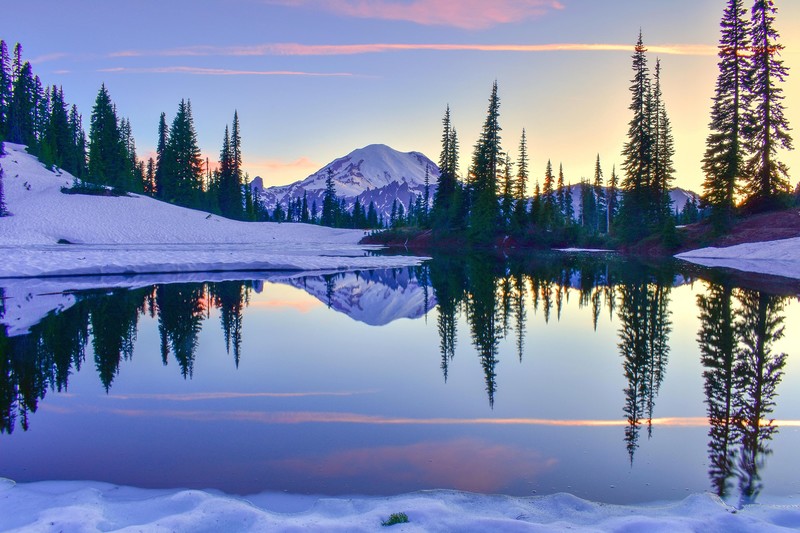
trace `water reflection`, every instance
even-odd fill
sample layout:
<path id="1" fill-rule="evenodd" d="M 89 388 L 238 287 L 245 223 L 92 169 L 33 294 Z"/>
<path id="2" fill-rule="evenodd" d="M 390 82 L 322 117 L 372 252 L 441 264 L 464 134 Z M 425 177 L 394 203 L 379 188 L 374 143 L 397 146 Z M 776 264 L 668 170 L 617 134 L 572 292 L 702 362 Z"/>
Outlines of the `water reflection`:
<path id="1" fill-rule="evenodd" d="M 710 427 L 709 434 L 709 475 L 716 493 L 722 497 L 730 495 L 732 476 L 738 477 L 738 490 L 741 505 L 754 502 L 762 489 L 760 470 L 766 457 L 772 453 L 769 444 L 778 429 L 770 417 L 776 404 L 777 386 L 781 380 L 787 357 L 785 353 L 773 353 L 772 345 L 784 336 L 784 309 L 788 299 L 752 290 L 734 288 L 727 284 L 711 283 L 706 294 L 698 296 L 701 324 L 698 340 L 703 359 L 706 397 Z"/>
<path id="2" fill-rule="evenodd" d="M 510 353 L 521 364 L 555 356 L 530 339 L 534 316 L 553 326 L 572 308 L 577 308 L 589 334 L 597 330 L 601 316 L 607 315 L 614 328 L 623 387 L 614 390 L 621 405 L 620 435 L 629 464 L 633 466 L 642 435 L 652 438 L 657 400 L 666 377 L 673 332 L 672 300 L 675 287 L 690 283 L 704 272 L 689 273 L 672 264 L 646 265 L 611 257 L 570 256 L 513 258 L 500 262 L 486 256 L 442 257 L 416 268 L 314 275 L 270 275 L 269 281 L 302 289 L 329 308 L 370 326 L 386 325 L 400 319 L 426 319 L 434 307 L 440 371 L 446 384 L 457 353 L 473 353 L 472 367 L 483 376 L 482 404 L 493 409 L 508 399 L 498 394 L 505 380 L 498 376 L 498 363 Z M 70 377 L 84 367 L 89 347 L 102 389 L 109 394 L 126 361 L 132 360 L 142 318 L 151 317 L 157 325 L 161 363 L 176 366 L 184 381 L 193 379 L 201 332 L 214 310 L 219 311 L 218 331 L 235 368 L 241 363 L 245 312 L 253 296 L 264 287 L 264 279 L 247 281 L 228 280 L 200 283 L 166 283 L 108 287 L 90 290 L 27 293 L 0 288 L 0 397 L 0 433 L 12 433 L 16 426 L 28 431 L 31 416 L 49 391 L 68 391 Z M 711 279 L 700 284 L 696 302 L 700 328 L 696 339 L 701 357 L 708 424 L 708 476 L 715 493 L 726 498 L 737 493 L 742 504 L 754 501 L 763 489 L 762 470 L 778 428 L 771 418 L 788 356 L 774 351 L 773 345 L 783 337 L 788 298 L 769 290 L 756 290 L 731 281 Z M 25 321 L 23 299 L 31 306 Z M 457 350 L 459 338 L 469 339 Z"/>

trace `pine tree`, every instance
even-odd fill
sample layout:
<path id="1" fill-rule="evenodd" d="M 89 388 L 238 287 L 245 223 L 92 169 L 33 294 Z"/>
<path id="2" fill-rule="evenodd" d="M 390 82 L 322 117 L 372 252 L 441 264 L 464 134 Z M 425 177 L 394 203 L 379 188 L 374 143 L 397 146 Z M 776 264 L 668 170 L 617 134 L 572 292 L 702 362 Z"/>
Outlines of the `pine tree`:
<path id="1" fill-rule="evenodd" d="M 334 226 L 336 221 L 336 215 L 338 203 L 335 186 L 333 179 L 333 171 L 330 167 L 327 169 L 326 186 L 323 198 L 322 214 L 321 215 L 320 224 L 324 226 Z"/>
<path id="2" fill-rule="evenodd" d="M 502 161 L 502 153 L 499 119 L 499 101 L 497 81 L 493 83 L 487 115 L 480 138 L 476 144 L 472 162 L 471 173 L 473 177 L 472 184 L 472 199 L 470 217 L 470 236 L 477 241 L 488 241 L 494 233 L 499 219 L 499 210 L 497 188 L 497 184 Z"/>
<path id="3" fill-rule="evenodd" d="M 0 142 L 8 136 L 10 124 L 10 110 L 12 99 L 12 79 L 10 58 L 5 40 L 0 40 Z"/>
<path id="4" fill-rule="evenodd" d="M 632 67 L 634 74 L 630 87 L 631 101 L 629 108 L 633 113 L 633 117 L 629 123 L 628 137 L 623 150 L 625 178 L 622 183 L 624 191 L 620 215 L 620 230 L 625 240 L 635 240 L 642 237 L 654 229 L 650 218 L 652 201 L 651 194 L 652 162 L 653 142 L 651 125 L 652 95 L 650 79 L 647 64 L 646 51 L 640 31 L 633 58 Z"/>
<path id="5" fill-rule="evenodd" d="M 169 130 L 166 121 L 166 115 L 162 111 L 159 121 L 156 154 L 155 187 L 156 197 L 164 199 L 174 196 L 174 191 L 169 187 L 175 183 L 167 178 L 169 171 L 169 162 L 166 158 L 166 149 Z"/>
<path id="6" fill-rule="evenodd" d="M 66 168 L 72 149 L 72 137 L 70 129 L 69 117 L 62 89 L 53 86 L 51 92 L 50 111 L 40 149 L 40 158 L 45 165 L 54 165 L 61 168 Z"/>
<path id="7" fill-rule="evenodd" d="M 230 206 L 231 210 L 229 217 L 240 218 L 242 209 L 243 198 L 242 197 L 242 162 L 241 139 L 238 111 L 235 111 L 232 125 L 230 141 L 231 169 L 231 202 Z"/>
<path id="8" fill-rule="evenodd" d="M 304 190 L 301 206 L 301 217 L 300 221 L 303 223 L 309 223 L 310 221 L 309 213 L 309 209 L 307 197 L 307 192 Z"/>
<path id="9" fill-rule="evenodd" d="M 422 201 L 423 205 L 423 211 L 421 215 L 421 219 L 422 221 L 421 226 L 425 227 L 429 227 L 430 221 L 430 203 L 431 199 L 430 194 L 430 167 L 426 166 L 424 181 L 424 189 Z"/>
<path id="10" fill-rule="evenodd" d="M 564 200 L 565 206 L 564 211 L 564 215 L 565 225 L 568 226 L 574 224 L 575 216 L 571 183 L 568 183 L 565 189 Z"/>
<path id="11" fill-rule="evenodd" d="M 607 205 L 606 214 L 607 222 L 606 226 L 609 233 L 612 233 L 612 224 L 618 213 L 619 196 L 618 187 L 618 177 L 616 173 L 616 167 L 615 164 L 612 168 L 612 173 L 609 182 L 609 186 L 607 190 Z"/>
<path id="12" fill-rule="evenodd" d="M 167 189 L 173 192 L 172 197 L 165 197 L 166 200 L 175 202 L 185 206 L 198 207 L 202 189 L 203 164 L 197 142 L 197 137 L 194 127 L 190 100 L 181 100 L 177 113 L 170 128 L 166 149 L 166 159 L 170 161 L 170 173 L 169 178 L 174 183 Z"/>
<path id="13" fill-rule="evenodd" d="M 520 232 L 526 226 L 527 208 L 526 190 L 528 178 L 528 167 L 529 163 L 528 158 L 526 132 L 523 128 L 520 141 L 517 168 L 517 173 L 514 194 L 515 201 L 514 205 L 513 222 L 512 226 L 515 232 Z"/>
<path id="14" fill-rule="evenodd" d="M 746 203 L 755 210 L 776 207 L 781 195 L 789 192 L 788 166 L 777 159 L 778 149 L 793 150 L 789 124 L 784 114 L 783 91 L 779 84 L 783 83 L 788 75 L 788 71 L 779 56 L 784 46 L 778 42 L 779 35 L 773 24 L 777 10 L 772 0 L 756 0 L 752 9 L 752 47 L 751 68 L 748 74 L 749 88 L 748 106 L 751 111 L 745 132 L 748 150 L 751 156 L 747 164 L 745 191 L 747 196 Z"/>
<path id="15" fill-rule="evenodd" d="M 457 179 L 457 142 L 454 130 L 451 125 L 450 109 L 448 104 L 443 120 L 442 147 L 439 162 L 439 176 L 433 202 L 432 216 L 436 228 L 451 229 L 456 225 L 455 216 L 455 200 L 456 190 L 459 186 Z"/>
<path id="16" fill-rule="evenodd" d="M 4 197 L 3 178 L 4 172 L 2 166 L 0 166 L 0 218 L 8 215 Z M 2 140 L 0 142 L 0 157 L 4 153 Z"/>
<path id="17" fill-rule="evenodd" d="M 705 175 L 703 201 L 711 207 L 712 222 L 720 231 L 730 224 L 734 209 L 737 184 L 744 174 L 745 136 L 745 93 L 749 68 L 750 26 L 742 0 L 728 0 L 721 23 L 721 35 L 719 47 L 719 70 L 711 112 L 710 132 L 706 142 L 706 150 L 703 160 L 703 171 Z"/>
<path id="18" fill-rule="evenodd" d="M 557 206 L 557 199 L 555 189 L 554 191 L 555 179 L 553 173 L 551 161 L 548 159 L 541 193 L 542 197 L 542 207 L 541 222 L 548 230 L 554 226 Z"/>
<path id="19" fill-rule="evenodd" d="M 103 83 L 96 98 L 91 117 L 89 139 L 89 165 L 88 169 L 90 178 L 96 184 L 122 188 L 126 185 L 124 173 L 124 154 L 116 111 L 105 85 Z"/>
<path id="20" fill-rule="evenodd" d="M 70 110 L 69 119 L 69 129 L 71 141 L 71 148 L 69 156 L 64 164 L 64 169 L 71 173 L 76 179 L 78 185 L 86 177 L 88 172 L 87 163 L 87 143 L 86 134 L 83 128 L 82 121 L 82 116 L 78 113 L 77 106 L 73 104 Z"/>
<path id="21" fill-rule="evenodd" d="M 597 219 L 595 225 L 598 232 L 605 233 L 608 231 L 607 220 L 607 204 L 606 191 L 604 187 L 603 173 L 601 167 L 599 153 L 596 159 L 593 188 L 596 205 L 596 209 Z"/>
<path id="22" fill-rule="evenodd" d="M 556 189 L 556 210 L 559 218 L 563 218 L 566 208 L 566 200 L 565 181 L 563 171 L 563 165 L 560 163 L 558 179 Z"/>
<path id="23" fill-rule="evenodd" d="M 36 83 L 32 71 L 30 63 L 26 62 L 18 66 L 19 55 L 15 55 L 15 63 L 11 105 L 9 111 L 9 127 L 8 140 L 15 143 L 25 144 L 30 147 L 36 148 L 36 119 L 39 96 Z M 15 54 L 21 49 L 16 45 Z"/>
<path id="24" fill-rule="evenodd" d="M 651 121 L 653 140 L 653 165 L 651 187 L 651 219 L 656 227 L 661 227 L 666 223 L 672 223 L 670 216 L 670 199 L 669 194 L 674 178 L 674 171 L 673 158 L 675 153 L 671 125 L 666 110 L 661 89 L 661 62 L 657 59 L 655 74 L 653 94 L 653 117 Z"/>
<path id="25" fill-rule="evenodd" d="M 503 189 L 501 199 L 501 207 L 500 211 L 501 217 L 501 227 L 506 230 L 510 227 L 514 197 L 513 194 L 514 184 L 511 173 L 512 164 L 509 153 L 506 153 L 503 162 L 503 171 L 502 175 L 503 183 Z"/>

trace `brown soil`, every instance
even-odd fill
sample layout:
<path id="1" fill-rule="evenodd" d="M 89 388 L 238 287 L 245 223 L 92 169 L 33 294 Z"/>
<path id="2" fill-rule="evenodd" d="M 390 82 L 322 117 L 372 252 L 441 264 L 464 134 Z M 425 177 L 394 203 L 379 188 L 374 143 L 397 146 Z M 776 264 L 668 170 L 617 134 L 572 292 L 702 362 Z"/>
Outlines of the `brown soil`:
<path id="1" fill-rule="evenodd" d="M 709 246 L 726 247 L 744 243 L 770 241 L 796 237 L 800 237 L 800 209 L 792 208 L 787 210 L 758 214 L 737 220 L 729 232 L 722 236 L 715 236 L 712 227 L 706 222 L 695 224 L 682 228 L 682 242 L 681 251 L 685 251 Z"/>

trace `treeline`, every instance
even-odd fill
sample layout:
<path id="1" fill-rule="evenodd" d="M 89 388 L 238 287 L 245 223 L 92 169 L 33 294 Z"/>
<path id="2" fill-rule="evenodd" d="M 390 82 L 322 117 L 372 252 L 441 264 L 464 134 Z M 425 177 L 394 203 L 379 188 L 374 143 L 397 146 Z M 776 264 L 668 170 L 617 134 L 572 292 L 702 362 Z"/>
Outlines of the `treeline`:
<path id="1" fill-rule="evenodd" d="M 607 183 L 598 154 L 592 179 L 581 178 L 577 188 L 566 181 L 562 164 L 556 174 L 551 161 L 547 160 L 542 181 L 536 180 L 531 199 L 526 193 L 530 176 L 526 132 L 522 131 L 516 162 L 502 146 L 497 82 L 493 85 L 486 119 L 479 139 L 473 151 L 472 162 L 463 179 L 459 176 L 457 133 L 452 125 L 449 106 L 443 120 L 442 149 L 440 157 L 440 175 L 429 226 L 440 233 L 463 233 L 476 243 L 488 243 L 502 235 L 542 244 L 602 242 L 613 238 L 633 242 L 666 226 L 697 221 L 701 213 L 693 199 L 679 212 L 672 212 L 669 195 L 673 179 L 674 143 L 661 89 L 661 65 L 657 62 L 654 77 L 649 74 L 645 48 L 640 34 L 633 58 L 634 79 L 631 88 L 633 118 L 630 123 L 628 139 L 623 152 L 625 177 L 621 182 L 614 166 Z"/>
<path id="2" fill-rule="evenodd" d="M 634 75 L 630 84 L 632 117 L 623 151 L 622 178 L 613 170 L 606 186 L 598 155 L 593 180 L 582 178 L 577 213 L 572 200 L 573 188 L 565 184 L 561 166 L 557 178 L 548 160 L 541 186 L 536 182 L 531 200 L 525 195 L 530 170 L 524 129 L 521 137 L 516 163 L 502 147 L 497 83 L 492 89 L 487 117 L 464 177 L 459 176 L 458 138 L 451 122 L 449 105 L 445 113 L 439 180 L 429 227 L 441 234 L 464 234 L 477 243 L 489 243 L 501 236 L 512 236 L 541 243 L 590 241 L 598 237 L 629 243 L 657 234 L 665 244 L 676 244 L 675 225 L 695 222 L 709 210 L 718 229 L 728 226 L 738 209 L 745 212 L 781 208 L 800 201 L 800 183 L 792 199 L 787 166 L 777 158 L 778 149 L 793 149 L 783 105 L 781 84 L 789 73 L 780 58 L 781 46 L 774 22 L 777 10 L 771 0 L 755 0 L 748 20 L 742 0 L 729 0 L 723 17 L 718 80 L 703 170 L 706 176 L 702 203 L 691 199 L 679 213 L 672 208 L 669 194 L 674 180 L 674 141 L 661 87 L 662 69 L 659 59 L 651 73 L 641 32 L 635 47 L 632 65 Z"/>
<path id="3" fill-rule="evenodd" d="M 779 149 L 791 150 L 793 146 L 784 109 L 782 84 L 789 73 L 779 56 L 784 48 L 774 25 L 777 10 L 772 0 L 755 0 L 748 16 L 743 0 L 728 0 L 721 22 L 721 35 L 719 47 L 719 71 L 711 113 L 710 132 L 703 161 L 703 171 L 705 175 L 703 200 L 711 209 L 713 222 L 721 231 L 729 226 L 738 211 L 751 212 L 784 207 L 791 203 L 788 167 L 776 157 Z M 800 201 L 800 182 L 795 196 Z"/>
<path id="4" fill-rule="evenodd" d="M 45 87 L 39 77 L 33 74 L 31 63 L 22 59 L 22 46 L 17 42 L 11 55 L 5 41 L 0 40 L 0 142 L 5 141 L 27 145 L 30 152 L 38 156 L 45 165 L 60 167 L 81 179 L 87 176 L 86 152 L 87 142 L 82 123 L 82 117 L 74 104 L 70 106 L 66 100 L 62 88 L 54 85 Z"/>
<path id="5" fill-rule="evenodd" d="M 0 40 L 0 140 L 27 145 L 29 153 L 37 156 L 45 166 L 61 168 L 76 177 L 72 192 L 107 194 L 142 193 L 179 205 L 207 210 L 230 218 L 246 220 L 265 219 L 266 210 L 245 185 L 247 178 L 242 171 L 241 139 L 238 113 L 234 112 L 232 127 L 226 128 L 217 168 L 212 171 L 208 160 L 203 160 L 197 141 L 190 100 L 181 100 L 170 126 L 162 112 L 158 126 L 157 156 L 146 160 L 138 158 L 130 120 L 119 115 L 106 86 L 102 85 L 95 100 L 90 119 L 88 138 L 84 130 L 82 116 L 74 104 L 70 106 L 66 101 L 61 86 L 44 87 L 39 77 L 34 75 L 30 62 L 22 60 L 22 46 L 18 43 L 10 56 L 5 41 Z M 0 180 L 0 207 L 2 203 L 2 184 Z"/>

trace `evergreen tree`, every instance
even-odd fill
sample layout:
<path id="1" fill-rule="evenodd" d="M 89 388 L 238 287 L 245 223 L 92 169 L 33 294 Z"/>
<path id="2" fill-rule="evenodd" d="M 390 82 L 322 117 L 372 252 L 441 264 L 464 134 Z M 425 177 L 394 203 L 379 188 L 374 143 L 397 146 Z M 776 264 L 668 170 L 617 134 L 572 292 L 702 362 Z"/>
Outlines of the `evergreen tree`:
<path id="1" fill-rule="evenodd" d="M 370 201 L 370 203 L 367 212 L 367 227 L 373 229 L 380 228 L 377 211 L 375 206 L 374 201 Z"/>
<path id="2" fill-rule="evenodd" d="M 606 233 L 608 229 L 607 224 L 607 204 L 606 191 L 604 187 L 603 173 L 601 167 L 599 153 L 596 159 L 593 187 L 593 191 L 596 205 L 596 211 L 597 219 L 595 223 L 595 227 L 598 232 Z"/>
<path id="3" fill-rule="evenodd" d="M 518 166 L 514 192 L 514 200 L 515 198 L 512 228 L 518 232 L 522 230 L 526 224 L 527 212 L 527 207 L 526 190 L 528 178 L 528 167 L 529 163 L 528 158 L 526 132 L 524 128 L 520 140 L 517 168 Z"/>
<path id="4" fill-rule="evenodd" d="M 612 168 L 612 173 L 609 181 L 609 185 L 607 191 L 607 208 L 606 212 L 607 218 L 607 229 L 610 234 L 612 230 L 612 223 L 615 219 L 618 213 L 619 196 L 618 187 L 618 177 L 616 172 L 615 164 Z"/>
<path id="5" fill-rule="evenodd" d="M 557 205 L 557 196 L 554 188 L 555 184 L 555 177 L 553 173 L 551 161 L 548 160 L 545 172 L 541 194 L 542 194 L 542 206 L 541 223 L 546 229 L 551 229 L 555 224 Z"/>
<path id="6" fill-rule="evenodd" d="M 12 83 L 11 62 L 6 43 L 4 40 L 0 40 L 0 142 L 8 136 L 10 127 L 10 111 L 12 100 Z"/>
<path id="7" fill-rule="evenodd" d="M 335 185 L 333 179 L 333 171 L 330 167 L 327 169 L 326 186 L 323 198 L 322 215 L 321 213 L 320 225 L 334 227 L 336 220 L 336 214 L 338 206 L 338 198 L 337 200 Z"/>
<path id="8" fill-rule="evenodd" d="M 488 241 L 494 233 L 499 219 L 499 210 L 497 188 L 497 184 L 502 161 L 502 154 L 499 119 L 499 101 L 497 82 L 493 83 L 487 115 L 480 138 L 475 147 L 472 164 L 471 172 L 473 176 L 472 185 L 472 199 L 470 218 L 470 236 L 477 241 Z"/>
<path id="9" fill-rule="evenodd" d="M 503 161 L 503 172 L 502 176 L 503 182 L 503 187 L 500 210 L 501 218 L 501 228 L 506 229 L 510 228 L 512 214 L 512 210 L 514 198 L 513 194 L 514 184 L 511 173 L 512 162 L 507 152 Z"/>
<path id="10" fill-rule="evenodd" d="M 3 180 L 4 171 L 2 166 L 0 166 L 0 217 L 8 216 L 8 212 L 6 207 L 4 195 Z M 3 154 L 3 144 L 0 140 L 0 156 L 4 155 Z"/>
<path id="11" fill-rule="evenodd" d="M 69 117 L 62 89 L 53 86 L 51 92 L 49 119 L 45 128 L 40 148 L 40 159 L 46 166 L 53 165 L 65 169 L 65 164 L 69 159 L 72 148 L 72 136 L 70 130 Z"/>
<path id="12" fill-rule="evenodd" d="M 241 214 L 243 201 L 242 192 L 242 163 L 241 138 L 238 111 L 235 111 L 233 121 L 230 140 L 231 172 L 231 205 L 230 203 L 231 212 L 229 216 L 233 218 L 240 218 Z"/>
<path id="13" fill-rule="evenodd" d="M 166 121 L 166 114 L 162 111 L 159 121 L 156 154 L 155 187 L 156 197 L 164 199 L 174 196 L 174 190 L 170 189 L 170 185 L 174 185 L 173 181 L 167 179 L 169 164 L 166 154 L 167 141 L 169 134 L 169 130 Z"/>
<path id="14" fill-rule="evenodd" d="M 170 162 L 170 171 L 169 178 L 173 184 L 167 189 L 173 191 L 172 197 L 165 198 L 166 200 L 193 207 L 198 206 L 202 191 L 203 177 L 203 164 L 197 142 L 197 137 L 194 127 L 190 100 L 181 100 L 177 113 L 170 128 L 166 149 L 167 158 Z"/>
<path id="15" fill-rule="evenodd" d="M 37 108 L 39 104 L 39 92 L 32 71 L 30 63 L 26 62 L 18 66 L 20 46 L 15 47 L 15 63 L 11 105 L 9 111 L 9 126 L 8 141 L 23 144 L 35 149 L 37 143 L 36 134 L 36 126 Z"/>
<path id="16" fill-rule="evenodd" d="M 674 171 L 673 158 L 675 153 L 670 121 L 668 117 L 661 89 L 661 67 L 660 60 L 657 60 L 653 95 L 655 119 L 652 119 L 654 148 L 653 157 L 653 171 L 651 187 L 652 203 L 651 209 L 653 213 L 651 217 L 657 227 L 662 227 L 665 223 L 672 224 L 669 214 L 671 201 L 669 195 L 674 179 Z"/>
<path id="17" fill-rule="evenodd" d="M 752 47 L 751 68 L 748 74 L 749 86 L 748 106 L 751 111 L 745 132 L 748 150 L 751 156 L 747 164 L 747 176 L 744 190 L 747 196 L 746 203 L 756 210 L 776 206 L 781 195 L 789 192 L 788 166 L 777 159 L 778 149 L 789 150 L 793 148 L 789 125 L 784 113 L 783 91 L 779 84 L 785 81 L 788 71 L 779 56 L 784 46 L 778 42 L 779 35 L 773 24 L 777 10 L 772 0 L 756 0 L 752 9 Z"/>
<path id="18" fill-rule="evenodd" d="M 564 219 L 566 208 L 566 201 L 565 180 L 563 172 L 563 165 L 560 164 L 557 184 L 556 189 L 556 211 L 559 219 Z"/>
<path id="19" fill-rule="evenodd" d="M 564 202 L 565 206 L 564 211 L 564 215 L 565 225 L 569 226 L 573 224 L 575 220 L 575 216 L 573 200 L 573 196 L 571 184 L 567 184 L 564 195 Z"/>
<path id="20" fill-rule="evenodd" d="M 633 113 L 633 117 L 629 123 L 628 137 L 623 150 L 625 178 L 622 185 L 624 190 L 620 215 L 620 230 L 626 240 L 635 240 L 645 235 L 653 229 L 649 216 L 651 202 L 650 194 L 653 142 L 651 126 L 651 86 L 644 42 L 640 31 L 633 58 L 632 67 L 634 74 L 630 87 L 631 101 L 629 108 Z"/>
<path id="21" fill-rule="evenodd" d="M 745 96 L 749 66 L 750 27 L 743 4 L 744 0 L 728 0 L 721 23 L 721 36 L 719 46 L 719 70 L 711 112 L 710 133 L 707 138 L 703 166 L 705 177 L 703 185 L 703 201 L 711 207 L 712 223 L 719 229 L 723 229 L 730 224 L 734 209 L 737 182 L 743 175 L 744 158 Z"/>
<path id="22" fill-rule="evenodd" d="M 71 173 L 75 177 L 78 185 L 86 177 L 88 172 L 87 163 L 87 143 L 86 134 L 83 128 L 82 121 L 82 116 L 78 113 L 77 106 L 73 104 L 70 110 L 69 119 L 69 130 L 71 141 L 71 147 L 69 155 L 64 164 L 64 169 Z"/>
<path id="23" fill-rule="evenodd" d="M 116 111 L 105 85 L 103 83 L 96 98 L 91 117 L 89 140 L 89 177 L 96 184 L 122 188 L 126 185 L 124 170 L 124 149 L 121 139 Z"/>
<path id="24" fill-rule="evenodd" d="M 421 226 L 428 227 L 430 222 L 430 203 L 431 199 L 430 194 L 430 167 L 426 165 L 426 170 L 424 180 L 424 189 L 422 201 L 423 205 L 423 211 L 421 215 L 421 219 L 422 221 Z"/>
<path id="25" fill-rule="evenodd" d="M 304 190 L 301 206 L 301 216 L 300 220 L 302 223 L 306 223 L 310 222 L 309 210 L 307 198 L 307 192 Z"/>
<path id="26" fill-rule="evenodd" d="M 443 120 L 442 147 L 439 162 L 440 175 L 437 181 L 437 186 L 433 200 L 432 217 L 437 228 L 451 229 L 457 225 L 457 215 L 456 194 L 460 186 L 457 179 L 458 162 L 456 133 L 451 124 L 450 108 L 448 104 Z"/>

